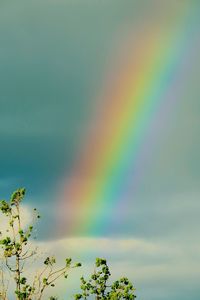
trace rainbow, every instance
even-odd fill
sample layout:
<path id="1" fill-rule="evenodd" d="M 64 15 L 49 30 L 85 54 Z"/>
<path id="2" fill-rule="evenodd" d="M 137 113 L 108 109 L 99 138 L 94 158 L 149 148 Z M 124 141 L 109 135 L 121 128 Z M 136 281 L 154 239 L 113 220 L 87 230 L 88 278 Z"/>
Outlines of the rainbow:
<path id="1" fill-rule="evenodd" d="M 105 234 L 106 227 L 111 226 L 112 220 L 119 215 L 118 209 L 123 209 L 123 201 L 128 182 L 134 185 L 137 180 L 137 173 L 134 177 L 129 174 L 134 174 L 141 149 L 144 145 L 149 126 L 158 115 L 161 107 L 168 101 L 167 95 L 172 87 L 179 68 L 179 64 L 184 57 L 192 28 L 191 21 L 193 15 L 186 4 L 178 14 L 175 25 L 164 24 L 159 28 L 154 24 L 142 33 L 138 33 L 137 44 L 131 43 L 131 33 L 126 45 L 129 49 L 129 54 L 121 58 L 121 68 L 115 67 L 115 73 L 108 76 L 106 87 L 99 101 L 100 105 L 93 117 L 88 135 L 83 148 L 70 176 L 66 180 L 60 207 L 62 213 L 68 211 L 70 216 L 60 226 L 70 235 L 84 235 Z"/>

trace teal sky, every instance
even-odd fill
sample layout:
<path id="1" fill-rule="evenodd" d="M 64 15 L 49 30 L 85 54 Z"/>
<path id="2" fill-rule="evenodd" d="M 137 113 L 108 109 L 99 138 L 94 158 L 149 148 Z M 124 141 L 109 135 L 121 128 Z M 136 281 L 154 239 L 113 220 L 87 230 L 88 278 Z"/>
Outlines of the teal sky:
<path id="1" fill-rule="evenodd" d="M 128 31 L 137 29 L 142 23 L 147 24 L 150 19 L 155 18 L 158 26 L 163 26 L 158 22 L 165 16 L 170 27 L 176 20 L 176 15 L 182 6 L 189 3 L 188 7 L 200 13 L 200 6 L 198 0 L 157 1 L 111 0 L 106 1 L 88 0 L 46 0 L 14 1 L 1 0 L 0 5 L 0 184 L 1 198 L 6 197 L 17 187 L 25 186 L 28 191 L 27 201 L 30 206 L 37 206 L 43 216 L 40 241 L 68 238 L 64 235 L 57 237 L 53 233 L 58 220 L 56 209 L 61 182 L 68 177 L 83 145 L 99 100 L 98 96 L 106 79 L 108 67 L 119 47 L 120 41 Z M 200 48 L 199 23 L 197 19 L 191 32 L 192 37 L 175 82 L 174 94 L 170 95 L 168 110 L 163 112 L 160 120 L 155 119 L 149 129 L 147 139 L 151 141 L 145 160 L 136 167 L 142 172 L 135 200 L 127 199 L 122 215 L 123 222 L 117 221 L 108 231 L 107 238 L 111 239 L 106 250 L 96 250 L 87 241 L 83 251 L 74 251 L 71 255 L 80 256 L 89 265 L 94 257 L 102 254 L 107 257 L 116 272 L 124 271 L 121 266 L 126 266 L 128 274 L 138 287 L 138 299 L 159 300 L 198 300 L 200 292 L 198 280 L 200 273 L 199 201 L 200 191 L 199 185 L 200 175 L 200 144 L 199 139 L 200 115 L 200 62 L 199 58 Z M 135 250 L 114 249 L 113 239 L 136 239 L 144 242 Z M 101 236 L 93 236 L 96 244 Z M 150 245 L 156 246 L 148 253 Z"/>

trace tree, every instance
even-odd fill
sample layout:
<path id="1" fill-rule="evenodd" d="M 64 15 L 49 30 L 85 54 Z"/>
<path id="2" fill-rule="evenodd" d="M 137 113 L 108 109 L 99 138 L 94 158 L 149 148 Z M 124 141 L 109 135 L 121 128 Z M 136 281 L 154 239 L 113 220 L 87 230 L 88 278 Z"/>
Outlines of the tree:
<path id="1" fill-rule="evenodd" d="M 32 249 L 31 244 L 31 238 L 33 231 L 33 223 L 26 228 L 22 228 L 21 203 L 25 195 L 25 188 L 20 188 L 13 193 L 9 201 L 3 200 L 0 201 L 0 210 L 7 220 L 8 228 L 6 232 L 6 236 L 1 237 L 0 244 L 2 251 L 1 255 L 0 290 L 0 300 L 8 300 L 8 294 L 7 296 L 9 279 L 4 275 L 8 273 L 11 278 L 13 278 L 15 285 L 14 292 L 16 300 L 40 300 L 44 298 L 44 293 L 49 287 L 54 287 L 58 279 L 62 277 L 67 278 L 68 272 L 71 268 L 75 268 L 82 265 L 79 263 L 72 264 L 72 259 L 67 257 L 64 264 L 60 269 L 56 265 L 56 261 L 55 257 L 48 257 L 44 260 L 42 269 L 38 274 L 37 272 L 31 282 L 24 274 L 24 269 L 27 261 L 36 255 L 38 249 Z M 35 208 L 33 211 L 34 219 L 39 219 L 40 216 Z M 50 297 L 51 300 L 55 299 L 54 297 Z"/>
<path id="2" fill-rule="evenodd" d="M 81 277 L 81 287 L 82 293 L 76 294 L 74 297 L 75 300 L 82 299 L 87 299 L 92 296 L 97 300 L 118 300 L 122 299 L 133 300 L 136 298 L 135 293 L 135 289 L 132 284 L 128 279 L 129 278 L 124 277 L 116 281 L 111 284 L 108 283 L 111 275 L 109 268 L 105 259 L 97 258 L 95 266 L 95 270 L 88 281 L 85 280 L 84 277 Z"/>

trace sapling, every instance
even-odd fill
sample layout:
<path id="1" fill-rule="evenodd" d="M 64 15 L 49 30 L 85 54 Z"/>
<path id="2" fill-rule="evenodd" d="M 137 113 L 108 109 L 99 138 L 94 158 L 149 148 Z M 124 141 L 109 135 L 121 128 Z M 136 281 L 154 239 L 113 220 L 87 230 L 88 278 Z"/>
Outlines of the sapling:
<path id="1" fill-rule="evenodd" d="M 81 263 L 72 263 L 72 258 L 66 258 L 62 267 L 57 267 L 55 256 L 47 256 L 42 264 L 43 266 L 40 271 L 35 274 L 32 280 L 25 275 L 25 269 L 26 263 L 32 259 L 37 253 L 37 248 L 32 248 L 33 228 L 33 224 L 24 227 L 22 224 L 22 204 L 26 192 L 24 188 L 20 188 L 13 193 L 9 201 L 3 200 L 0 201 L 0 212 L 5 216 L 7 223 L 7 227 L 6 234 L 2 234 L 0 229 L 0 240 L 1 254 L 0 258 L 1 262 L 0 267 L 0 300 L 8 300 L 8 291 L 11 299 L 15 298 L 17 300 L 40 300 L 45 299 L 45 293 L 49 288 L 53 288 L 61 277 L 67 278 L 70 269 L 81 266 Z M 34 220 L 40 218 L 38 211 L 34 207 L 33 212 Z M 8 285 L 11 277 L 16 287 L 13 288 L 13 284 Z M 51 300 L 56 299 L 52 295 Z"/>

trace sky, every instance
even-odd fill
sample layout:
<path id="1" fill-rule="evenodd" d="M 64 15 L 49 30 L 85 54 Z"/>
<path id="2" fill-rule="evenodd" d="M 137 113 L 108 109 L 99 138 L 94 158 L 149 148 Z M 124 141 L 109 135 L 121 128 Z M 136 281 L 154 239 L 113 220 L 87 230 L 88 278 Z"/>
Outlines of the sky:
<path id="1" fill-rule="evenodd" d="M 200 122 L 200 89 L 199 85 L 200 67 L 199 53 L 200 49 L 199 21 L 200 5 L 199 0 L 140 1 L 98 0 L 51 0 L 9 1 L 1 0 L 0 6 L 0 198 L 8 198 L 12 191 L 24 185 L 27 189 L 26 216 L 29 216 L 29 208 L 36 206 L 42 215 L 38 237 L 40 246 L 64 259 L 66 254 L 83 263 L 85 272 L 89 272 L 96 256 L 107 257 L 114 278 L 126 275 L 136 284 L 138 299 L 159 300 L 198 300 L 200 292 L 199 284 L 200 266 L 199 208 L 200 150 L 199 134 Z M 123 116 L 127 119 L 129 115 L 128 102 L 132 91 L 141 85 L 139 95 L 146 90 L 147 94 L 138 111 L 131 105 L 130 113 L 139 117 L 134 124 L 130 121 L 125 127 L 125 132 L 130 132 L 127 139 L 120 133 Z M 67 293 L 72 293 L 77 285 L 76 275 L 72 274 Z M 134 75 L 137 79 L 141 75 L 141 82 L 126 89 L 126 84 Z M 60 285 L 56 293 L 64 298 L 66 286 Z M 113 140 L 119 138 L 116 148 L 108 155 Z M 138 139 L 130 134 L 135 127 L 140 129 Z M 96 149 L 94 143 L 105 152 L 105 161 Z M 68 191 L 72 186 L 75 180 L 75 192 Z M 96 192 L 96 183 L 101 186 Z M 120 102 L 119 111 L 115 108 Z M 147 79 L 143 82 L 143 73 Z M 130 141 L 133 137 L 133 147 Z M 91 136 L 95 136 L 93 143 Z"/>

